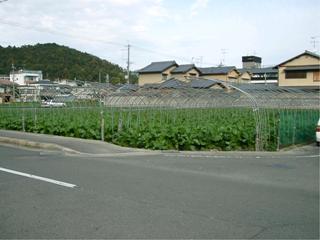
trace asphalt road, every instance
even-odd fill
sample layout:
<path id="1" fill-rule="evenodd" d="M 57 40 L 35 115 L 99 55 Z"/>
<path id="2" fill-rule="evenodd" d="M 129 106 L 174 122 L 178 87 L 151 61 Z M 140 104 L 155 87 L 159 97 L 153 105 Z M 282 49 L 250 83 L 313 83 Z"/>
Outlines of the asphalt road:
<path id="1" fill-rule="evenodd" d="M 72 188 L 41 180 L 18 175 L 0 170 L 0 239 L 19 238 L 123 238 L 166 238 L 210 239 L 237 238 L 246 239 L 250 238 L 287 239 L 319 239 L 319 149 L 314 146 L 296 152 L 264 154 L 234 153 L 209 155 L 192 153 L 160 153 L 153 155 L 124 156 L 115 154 L 111 156 L 66 155 L 59 152 L 49 152 L 42 150 L 30 150 L 14 147 L 0 146 L 0 168 L 18 171 L 77 185 Z"/>

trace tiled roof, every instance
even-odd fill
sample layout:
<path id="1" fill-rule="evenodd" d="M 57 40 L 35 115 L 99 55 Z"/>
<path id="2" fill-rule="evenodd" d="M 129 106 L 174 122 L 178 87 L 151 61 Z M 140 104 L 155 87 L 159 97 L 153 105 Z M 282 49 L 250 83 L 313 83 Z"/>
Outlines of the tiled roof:
<path id="1" fill-rule="evenodd" d="M 248 72 L 253 74 L 266 73 L 277 73 L 278 71 L 279 70 L 272 68 L 274 67 L 269 67 L 265 68 L 252 68 L 248 69 L 246 68 L 236 69 L 241 73 L 243 73 L 247 71 Z"/>
<path id="2" fill-rule="evenodd" d="M 166 70 L 171 67 L 175 66 L 179 66 L 178 65 L 175 61 L 165 61 L 161 62 L 153 62 L 149 65 L 139 70 L 138 73 L 160 73 Z"/>
<path id="3" fill-rule="evenodd" d="M 43 79 L 45 80 L 41 80 L 36 82 L 32 82 L 29 84 L 51 84 L 49 85 L 55 84 L 55 83 L 49 80 Z"/>
<path id="4" fill-rule="evenodd" d="M 183 65 L 180 65 L 172 71 L 170 72 L 173 73 L 185 73 L 189 71 L 194 68 L 197 69 L 194 64 L 187 64 Z"/>
<path id="5" fill-rule="evenodd" d="M 172 89 L 182 88 L 186 86 L 186 83 L 181 81 L 174 78 L 172 78 L 168 80 L 162 83 L 161 82 L 160 88 L 174 88 Z"/>
<path id="6" fill-rule="evenodd" d="M 195 80 L 191 80 L 190 85 L 193 88 L 209 88 L 214 85 L 218 83 L 221 83 L 221 81 L 217 80 L 213 80 L 197 79 L 193 79 Z"/>
<path id="7" fill-rule="evenodd" d="M 226 74 L 235 69 L 237 68 L 234 66 L 225 66 L 223 67 L 212 67 L 202 68 L 198 68 L 200 71 L 202 75 L 220 74 Z"/>
<path id="8" fill-rule="evenodd" d="M 12 82 L 8 80 L 0 80 L 0 85 L 5 86 L 12 86 L 13 84 L 13 82 Z M 15 83 L 14 84 L 16 86 L 19 84 Z"/>
<path id="9" fill-rule="evenodd" d="M 117 89 L 120 91 L 134 91 L 138 90 L 139 86 L 135 84 L 126 84 Z"/>
<path id="10" fill-rule="evenodd" d="M 280 67 L 279 66 L 291 61 L 304 55 L 308 55 L 318 59 L 320 59 L 320 55 L 317 54 L 306 50 L 306 51 L 296 56 L 285 61 L 281 63 L 276 66 L 275 65 L 275 69 L 276 67 Z"/>

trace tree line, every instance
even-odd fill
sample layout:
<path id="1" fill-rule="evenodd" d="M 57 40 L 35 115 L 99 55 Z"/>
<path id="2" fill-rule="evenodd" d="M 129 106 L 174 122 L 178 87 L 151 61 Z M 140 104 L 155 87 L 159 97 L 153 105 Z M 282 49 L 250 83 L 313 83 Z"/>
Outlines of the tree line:
<path id="1" fill-rule="evenodd" d="M 125 81 L 126 70 L 117 65 L 105 60 L 99 58 L 90 54 L 81 52 L 71 48 L 53 43 L 47 43 L 45 44 L 27 45 L 20 47 L 11 46 L 5 47 L 0 47 L 0 74 L 8 75 L 12 68 L 12 64 L 14 64 L 16 70 L 22 69 L 33 70 L 41 70 L 43 74 L 43 78 L 52 80 L 63 79 L 75 79 L 85 81 L 106 82 L 109 76 L 109 82 L 114 84 L 127 82 Z M 130 83 L 137 83 L 137 76 L 133 73 L 130 77 Z"/>

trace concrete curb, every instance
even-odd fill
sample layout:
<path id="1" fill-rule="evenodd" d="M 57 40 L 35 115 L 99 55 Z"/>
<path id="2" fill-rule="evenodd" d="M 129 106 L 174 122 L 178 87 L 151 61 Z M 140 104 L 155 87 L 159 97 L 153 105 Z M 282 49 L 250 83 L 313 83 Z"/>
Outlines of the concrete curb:
<path id="1" fill-rule="evenodd" d="M 115 153 L 99 153 L 97 154 L 81 152 L 68 148 L 62 146 L 57 144 L 49 143 L 44 143 L 27 140 L 14 138 L 10 137 L 0 137 L 0 143 L 6 144 L 7 145 L 11 145 L 24 147 L 38 149 L 42 149 L 54 151 L 61 151 L 67 154 L 72 154 L 72 155 L 76 154 L 82 157 L 105 157 L 126 156 L 132 156 L 151 155 L 158 155 L 162 152 L 158 151 L 135 151 L 131 152 Z"/>
<path id="2" fill-rule="evenodd" d="M 14 145 L 23 147 L 43 149 L 51 151 L 59 151 L 63 152 L 67 154 L 77 155 L 83 157 L 113 157 L 120 156 L 124 157 L 126 156 L 157 155 L 161 154 L 165 155 L 180 156 L 180 157 L 185 156 L 204 157 L 233 155 L 246 156 L 268 156 L 276 154 L 281 156 L 291 154 L 296 154 L 295 150 L 297 150 L 296 148 L 288 149 L 276 152 L 235 151 L 226 152 L 220 151 L 189 151 L 167 150 L 160 150 L 138 149 L 125 147 L 121 147 L 125 152 L 107 153 L 89 153 L 77 151 L 73 149 L 64 147 L 58 144 L 54 143 L 48 143 L 23 139 L 15 137 L 0 137 L 0 143 L 10 145 Z M 309 146 L 314 144 L 310 144 L 306 145 L 298 146 L 302 149 Z M 76 140 L 83 141 L 91 141 L 93 140 L 80 139 Z M 59 136 L 49 135 L 55 137 L 61 137 Z M 120 146 L 115 145 L 116 147 L 120 147 Z M 112 145 L 114 144 L 106 143 Z"/>
<path id="3" fill-rule="evenodd" d="M 5 144 L 23 146 L 21 147 L 38 148 L 47 150 L 58 151 L 62 151 L 69 154 L 79 154 L 81 153 L 72 149 L 66 148 L 56 144 L 48 143 L 43 143 L 26 140 L 13 138 L 5 137 L 0 137 L 0 143 L 4 143 Z"/>

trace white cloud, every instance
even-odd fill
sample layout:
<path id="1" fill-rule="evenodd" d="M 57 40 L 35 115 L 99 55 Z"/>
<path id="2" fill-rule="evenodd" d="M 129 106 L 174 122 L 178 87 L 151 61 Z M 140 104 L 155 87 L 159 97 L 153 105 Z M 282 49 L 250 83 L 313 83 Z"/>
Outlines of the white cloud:
<path id="1" fill-rule="evenodd" d="M 273 56 L 279 57 L 282 51 L 286 51 L 285 57 L 290 57 L 291 52 L 298 52 L 308 48 L 310 44 L 310 35 L 320 35 L 318 20 L 320 15 L 315 4 L 317 0 L 306 1 L 302 4 L 292 0 L 272 1 L 267 0 L 253 1 L 232 1 L 232 3 L 220 1 L 198 0 L 75 0 L 62 1 L 42 0 L 29 0 L 25 1 L 11 0 L 0 4 L 0 27 L 1 31 L 0 44 L 12 45 L 31 44 L 39 42 L 56 42 L 85 51 L 119 64 L 124 62 L 121 56 L 123 47 L 128 42 L 133 45 L 155 51 L 159 53 L 145 52 L 132 48 L 134 68 L 142 67 L 150 61 L 168 59 L 165 55 L 175 55 L 177 61 L 182 62 L 182 58 L 187 60 L 193 57 L 203 56 L 205 62 L 219 63 L 221 56 L 221 48 L 228 48 L 227 64 L 240 64 L 242 54 L 254 49 L 263 56 L 269 53 L 270 62 L 277 62 Z M 120 45 L 107 44 L 111 42 Z M 261 8 L 266 10 L 261 12 Z"/>
<path id="2" fill-rule="evenodd" d="M 147 14 L 151 16 L 152 17 L 156 17 L 165 18 L 169 16 L 168 12 L 169 12 L 163 5 L 163 1 L 161 0 L 154 0 L 150 6 L 148 6 Z"/>
<path id="3" fill-rule="evenodd" d="M 44 28 L 44 29 L 48 29 L 53 30 L 54 28 L 55 23 L 54 25 L 55 20 L 52 16 L 48 16 L 44 15 L 46 16 L 42 16 L 39 22 L 40 22 L 40 26 Z"/>
<path id="4" fill-rule="evenodd" d="M 206 8 L 208 1 L 209 0 L 195 0 L 193 4 L 191 5 L 190 10 L 190 14 L 191 16 L 195 16 L 199 14 L 199 13 L 202 9 Z"/>

